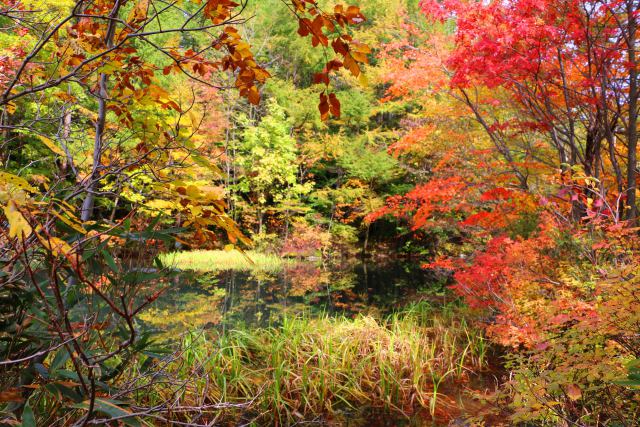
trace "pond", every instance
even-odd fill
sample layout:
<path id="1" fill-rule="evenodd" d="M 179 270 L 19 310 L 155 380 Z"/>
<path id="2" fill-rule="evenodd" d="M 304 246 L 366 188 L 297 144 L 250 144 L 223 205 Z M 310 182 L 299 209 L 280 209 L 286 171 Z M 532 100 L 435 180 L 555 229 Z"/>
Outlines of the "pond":
<path id="1" fill-rule="evenodd" d="M 286 315 L 340 315 L 353 316 L 359 313 L 383 315 L 405 303 L 418 294 L 427 295 L 437 301 L 446 303 L 447 295 L 442 284 L 431 275 L 414 263 L 397 261 L 380 263 L 360 261 L 328 266 L 312 261 L 287 262 L 280 271 L 245 271 L 227 270 L 208 272 L 193 272 L 185 271 L 179 274 L 160 298 L 141 318 L 150 325 L 161 330 L 244 326 L 258 327 L 276 324 Z"/>
<path id="2" fill-rule="evenodd" d="M 449 309 L 449 316 L 459 322 L 457 309 L 444 283 L 415 263 L 398 260 L 388 261 L 352 260 L 338 264 L 326 265 L 319 261 L 299 260 L 284 262 L 276 268 L 223 269 L 214 271 L 181 271 L 172 281 L 163 295 L 140 317 L 144 323 L 162 335 L 175 337 L 189 330 L 207 330 L 228 334 L 237 329 L 254 330 L 271 326 L 280 327 L 285 319 L 301 316 L 308 318 L 356 318 L 361 314 L 381 319 L 413 302 L 427 300 L 434 308 L 434 316 Z M 438 400 L 446 417 L 435 417 L 426 410 L 403 414 L 367 407 L 333 412 L 330 419 L 322 418 L 322 424 L 345 426 L 394 426 L 407 425 L 432 426 L 447 425 L 451 422 L 466 426 L 466 418 L 487 411 L 487 405 L 479 402 L 478 395 L 496 389 L 495 373 L 488 371 L 463 373 L 457 380 L 445 382 Z"/>

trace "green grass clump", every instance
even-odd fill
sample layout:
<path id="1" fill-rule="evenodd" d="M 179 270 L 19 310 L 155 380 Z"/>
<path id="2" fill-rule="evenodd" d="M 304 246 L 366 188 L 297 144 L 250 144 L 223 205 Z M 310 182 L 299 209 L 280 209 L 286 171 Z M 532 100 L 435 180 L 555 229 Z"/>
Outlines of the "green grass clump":
<path id="1" fill-rule="evenodd" d="M 226 405 L 227 409 L 213 411 L 208 418 L 233 422 L 254 417 L 257 423 L 287 424 L 326 416 L 330 417 L 341 411 L 365 407 L 376 408 L 407 415 L 419 411 L 429 412 L 433 417 L 444 414 L 453 401 L 443 393 L 443 388 L 466 379 L 470 371 L 482 368 L 486 362 L 486 346 L 480 332 L 467 324 L 462 315 L 434 310 L 427 303 L 420 303 L 382 320 L 363 315 L 354 319 L 325 317 L 315 318 L 304 316 L 285 319 L 278 327 L 249 330 L 231 330 L 209 338 L 203 334 L 189 334 L 185 337 L 177 359 L 169 365 L 172 378 L 190 378 L 187 387 L 171 392 L 161 385 L 145 391 L 146 404 L 153 405 L 170 395 L 177 396 L 183 406 L 192 406 L 201 401 Z M 188 416 L 184 415 L 180 422 L 189 422 Z M 234 409 L 234 405 L 241 405 L 242 409 Z"/>
<path id="2" fill-rule="evenodd" d="M 245 271 L 258 271 L 277 272 L 281 270 L 283 265 L 283 259 L 275 255 L 260 253 L 252 251 L 241 252 L 236 250 L 229 251 L 219 250 L 197 250 L 193 251 L 175 252 L 160 255 L 160 258 L 163 264 L 182 269 L 205 272 L 210 271 L 232 270 Z"/>

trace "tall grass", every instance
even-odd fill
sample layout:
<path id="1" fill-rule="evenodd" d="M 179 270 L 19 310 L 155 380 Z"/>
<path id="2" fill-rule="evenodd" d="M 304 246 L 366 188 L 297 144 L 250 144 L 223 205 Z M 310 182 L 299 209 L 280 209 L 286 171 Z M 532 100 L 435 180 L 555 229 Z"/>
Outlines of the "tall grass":
<path id="1" fill-rule="evenodd" d="M 281 325 L 257 330 L 233 330 L 211 337 L 201 334 L 187 334 L 183 340 L 179 358 L 169 365 L 173 377 L 190 379 L 187 386 L 181 389 L 177 397 L 186 406 L 201 402 L 218 403 L 228 407 L 210 414 L 210 418 L 232 422 L 254 418 L 260 423 L 290 424 L 296 421 L 332 415 L 337 411 L 364 407 L 377 408 L 406 415 L 422 410 L 436 416 L 447 412 L 442 388 L 467 378 L 469 370 L 478 370 L 485 365 L 486 348 L 479 332 L 451 312 L 438 312 L 425 303 L 419 303 L 380 321 L 364 315 L 354 319 L 325 317 L 313 318 L 305 316 L 284 319 Z M 152 392 L 146 391 L 142 398 L 152 406 L 168 395 L 166 387 L 156 386 Z M 233 404 L 244 404 L 242 411 Z"/>
<path id="2" fill-rule="evenodd" d="M 277 272 L 281 270 L 283 265 L 283 259 L 275 255 L 267 254 L 251 251 L 247 251 L 243 253 L 236 250 L 229 251 L 217 250 L 196 250 L 194 251 L 174 252 L 160 255 L 160 258 L 163 264 L 185 270 L 202 271 L 200 272 L 227 270 Z"/>

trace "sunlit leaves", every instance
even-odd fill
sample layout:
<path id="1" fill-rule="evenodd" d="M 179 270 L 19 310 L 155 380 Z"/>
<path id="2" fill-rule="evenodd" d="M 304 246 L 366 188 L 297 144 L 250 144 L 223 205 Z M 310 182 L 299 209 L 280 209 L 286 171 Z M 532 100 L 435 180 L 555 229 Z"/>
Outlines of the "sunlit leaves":
<path id="1" fill-rule="evenodd" d="M 129 25 L 135 27 L 146 20 L 148 12 L 149 4 L 149 0 L 138 0 L 128 16 L 127 21 Z"/>
<path id="2" fill-rule="evenodd" d="M 45 146 L 50 149 L 53 153 L 58 155 L 61 156 L 65 156 L 65 152 L 59 147 L 59 145 L 49 138 L 41 135 L 39 135 L 39 138 Z"/>
<path id="3" fill-rule="evenodd" d="M 353 76 L 357 77 L 362 73 L 361 65 L 368 63 L 367 55 L 371 53 L 371 49 L 363 43 L 358 43 L 348 34 L 343 33 L 337 29 L 345 29 L 349 26 L 359 25 L 365 21 L 365 17 L 357 6 L 350 6 L 336 5 L 332 13 L 326 12 L 319 7 L 315 1 L 293 0 L 293 5 L 298 15 L 299 25 L 298 34 L 303 37 L 311 36 L 311 43 L 313 47 L 321 46 L 326 49 L 331 45 L 331 50 L 342 58 L 329 60 L 322 71 L 314 75 L 314 83 L 323 84 L 328 88 L 320 96 L 319 110 L 322 120 L 327 120 L 330 114 L 336 118 L 340 118 L 340 103 L 334 93 L 327 93 L 330 82 L 330 74 L 343 68 L 349 71 Z"/>
<path id="4" fill-rule="evenodd" d="M 0 172 L 0 185 L 7 185 L 7 183 L 10 187 L 6 189 L 11 192 L 11 187 L 13 187 L 30 192 L 35 192 L 36 190 L 32 185 L 28 183 L 25 179 L 13 174 L 1 171 Z"/>
<path id="5" fill-rule="evenodd" d="M 14 202 L 9 202 L 4 208 L 4 213 L 9 223 L 9 237 L 14 238 L 16 237 L 21 239 L 26 238 L 30 236 L 32 232 L 32 228 L 28 222 L 24 217 L 17 207 Z"/>

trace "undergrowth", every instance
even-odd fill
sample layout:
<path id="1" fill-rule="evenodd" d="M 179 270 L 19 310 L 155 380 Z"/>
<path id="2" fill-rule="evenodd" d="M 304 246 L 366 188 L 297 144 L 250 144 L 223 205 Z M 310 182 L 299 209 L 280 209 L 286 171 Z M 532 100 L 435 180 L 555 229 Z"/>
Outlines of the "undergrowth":
<path id="1" fill-rule="evenodd" d="M 234 329 L 209 335 L 203 332 L 185 334 L 176 353 L 155 363 L 164 365 L 168 378 L 189 379 L 183 382 L 149 382 L 144 372 L 130 372 L 130 378 L 137 378 L 141 392 L 133 399 L 147 406 L 160 405 L 168 399 L 178 400 L 185 407 L 198 405 L 210 409 L 199 414 L 199 422 L 236 423 L 240 421 L 264 423 L 289 424 L 298 421 L 327 417 L 366 406 L 409 416 L 417 411 L 429 413 L 434 417 L 447 417 L 449 400 L 442 389 L 454 383 L 467 380 L 471 371 L 481 370 L 487 363 L 487 344 L 479 331 L 467 323 L 459 308 L 437 310 L 422 301 L 384 319 L 362 316 L 353 319 L 324 317 L 316 318 L 306 316 L 287 318 L 279 325 L 261 329 Z M 190 422 L 189 417 L 176 412 L 174 421 Z M 141 360 L 139 366 L 147 366 L 149 361 Z"/>

